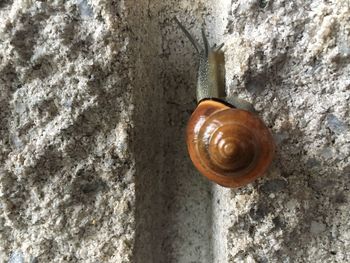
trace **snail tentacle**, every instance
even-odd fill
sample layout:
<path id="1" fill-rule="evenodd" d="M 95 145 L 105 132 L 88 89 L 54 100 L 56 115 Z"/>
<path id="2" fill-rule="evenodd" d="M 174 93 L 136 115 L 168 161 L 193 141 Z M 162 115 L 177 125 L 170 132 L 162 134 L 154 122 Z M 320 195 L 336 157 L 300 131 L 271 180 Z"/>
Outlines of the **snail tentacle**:
<path id="1" fill-rule="evenodd" d="M 224 43 L 219 44 L 221 45 L 216 46 L 216 44 L 214 45 L 215 47 L 215 51 L 220 51 L 221 49 L 224 45 Z M 214 47 L 213 48 L 214 50 Z"/>
<path id="2" fill-rule="evenodd" d="M 205 56 L 208 57 L 209 50 L 209 46 L 208 39 L 206 37 L 204 28 L 202 28 L 201 30 L 204 46 Z"/>
<path id="3" fill-rule="evenodd" d="M 190 41 L 195 48 L 198 54 L 199 53 L 200 53 L 202 49 L 196 40 L 180 22 L 177 18 L 178 17 L 174 17 L 174 19 L 186 36 Z"/>

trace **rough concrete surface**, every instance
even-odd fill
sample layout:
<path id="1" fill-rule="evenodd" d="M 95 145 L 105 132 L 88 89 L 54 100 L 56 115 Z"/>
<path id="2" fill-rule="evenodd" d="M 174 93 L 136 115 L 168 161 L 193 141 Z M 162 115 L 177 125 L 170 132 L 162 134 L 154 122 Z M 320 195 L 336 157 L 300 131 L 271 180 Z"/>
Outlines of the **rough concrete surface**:
<path id="1" fill-rule="evenodd" d="M 240 262 L 350 262 L 350 212 L 349 207 L 350 157 L 350 4 L 349 0 L 311 1 L 264 0 L 216 1 L 132 1 L 76 0 L 67 1 L 1 0 L 0 8 L 0 262 Z M 208 182 L 193 167 L 187 155 L 184 137 L 186 123 L 195 106 L 195 88 L 197 60 L 195 50 L 171 18 L 178 17 L 199 40 L 201 26 L 205 27 L 211 43 L 225 43 L 227 93 L 237 94 L 251 102 L 273 133 L 277 146 L 276 159 L 265 177 L 241 189 L 226 189 Z"/>

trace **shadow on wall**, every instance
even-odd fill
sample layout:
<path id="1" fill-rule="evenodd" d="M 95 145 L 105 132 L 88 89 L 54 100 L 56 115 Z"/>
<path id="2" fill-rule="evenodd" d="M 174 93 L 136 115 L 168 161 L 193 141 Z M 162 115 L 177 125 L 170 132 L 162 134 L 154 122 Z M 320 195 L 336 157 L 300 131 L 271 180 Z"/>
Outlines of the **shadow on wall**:
<path id="1" fill-rule="evenodd" d="M 130 42 L 132 52 L 135 56 L 135 79 L 133 85 L 133 95 L 135 108 L 134 115 L 134 138 L 133 142 L 136 164 L 136 236 L 134 256 L 136 262 L 210 262 L 211 254 L 210 242 L 211 216 L 210 185 L 193 168 L 188 157 L 185 142 L 185 127 L 192 110 L 195 106 L 195 89 L 196 67 L 195 60 L 192 56 L 195 51 L 190 43 L 184 44 L 187 40 L 180 30 L 174 30 L 177 25 L 168 19 L 169 15 L 156 9 L 149 10 L 145 8 L 133 6 L 129 9 L 134 11 L 129 18 L 133 33 Z M 159 2 L 158 6 L 161 10 L 167 4 Z M 179 36 L 184 39 L 179 41 Z"/>
<path id="2" fill-rule="evenodd" d="M 133 29 L 133 34 L 130 40 L 131 51 L 135 59 L 135 77 L 133 85 L 133 95 L 135 108 L 134 113 L 133 120 L 135 124 L 133 138 L 133 151 L 135 155 L 136 171 L 135 179 L 136 205 L 135 211 L 136 231 L 134 257 L 134 262 L 156 262 L 160 257 L 160 231 L 162 220 L 162 210 L 163 201 L 160 196 L 162 184 L 162 177 L 164 153 L 163 147 L 164 143 L 163 125 L 164 113 L 163 90 L 160 81 L 161 77 L 159 70 L 162 62 L 157 55 L 160 45 L 159 38 L 156 33 L 158 29 L 156 22 L 148 19 L 143 11 L 143 6 L 136 9 L 132 8 L 130 9 L 140 13 L 133 13 L 130 19 L 129 23 Z"/>

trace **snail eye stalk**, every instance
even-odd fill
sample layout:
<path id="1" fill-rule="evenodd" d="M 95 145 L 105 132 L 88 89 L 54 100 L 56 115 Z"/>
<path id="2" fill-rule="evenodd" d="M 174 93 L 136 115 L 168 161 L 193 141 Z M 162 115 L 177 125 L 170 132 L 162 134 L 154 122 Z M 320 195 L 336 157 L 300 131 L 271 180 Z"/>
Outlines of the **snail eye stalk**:
<path id="1" fill-rule="evenodd" d="M 184 33 L 186 36 L 190 41 L 195 48 L 198 54 L 201 50 L 200 46 L 196 40 L 180 22 L 177 18 L 178 17 L 174 17 L 174 19 L 180 28 Z"/>

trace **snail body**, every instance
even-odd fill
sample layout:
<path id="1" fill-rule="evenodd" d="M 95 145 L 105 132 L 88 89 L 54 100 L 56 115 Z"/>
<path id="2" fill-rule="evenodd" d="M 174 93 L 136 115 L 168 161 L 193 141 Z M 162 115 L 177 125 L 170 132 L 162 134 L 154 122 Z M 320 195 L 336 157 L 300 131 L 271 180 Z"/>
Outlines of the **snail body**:
<path id="1" fill-rule="evenodd" d="M 225 95 L 225 67 L 224 54 L 221 50 L 222 45 L 210 47 L 202 29 L 204 48 L 200 47 L 196 41 L 177 19 L 176 20 L 179 25 L 196 49 L 200 56 L 197 85 L 197 107 L 192 114 L 188 122 L 186 132 L 186 141 L 189 155 L 194 165 L 201 174 L 220 185 L 227 187 L 239 187 L 247 184 L 265 174 L 273 159 L 275 146 L 271 133 L 255 112 L 253 107 L 250 103 L 235 96 L 229 97 Z"/>

